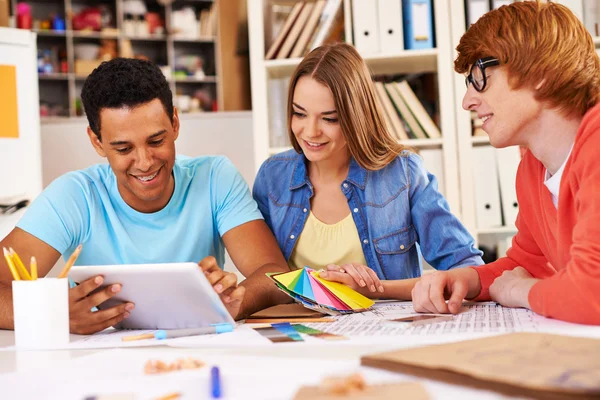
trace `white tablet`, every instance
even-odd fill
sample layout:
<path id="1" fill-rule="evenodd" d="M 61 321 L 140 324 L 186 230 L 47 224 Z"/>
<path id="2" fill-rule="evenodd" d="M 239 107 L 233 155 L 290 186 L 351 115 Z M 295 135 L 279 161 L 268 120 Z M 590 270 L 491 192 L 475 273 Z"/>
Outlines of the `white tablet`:
<path id="1" fill-rule="evenodd" d="M 118 283 L 122 285 L 121 291 L 109 300 L 101 304 L 98 308 L 108 308 L 123 302 L 131 302 L 136 304 L 129 317 L 118 324 L 116 328 L 133 329 L 175 329 L 204 327 L 212 324 L 227 323 L 234 324 L 234 321 L 200 268 L 196 263 L 167 263 L 157 264 L 104 265 L 100 266 L 73 266 L 69 273 L 69 278 L 77 283 L 101 274 L 104 278 L 103 286 Z"/>

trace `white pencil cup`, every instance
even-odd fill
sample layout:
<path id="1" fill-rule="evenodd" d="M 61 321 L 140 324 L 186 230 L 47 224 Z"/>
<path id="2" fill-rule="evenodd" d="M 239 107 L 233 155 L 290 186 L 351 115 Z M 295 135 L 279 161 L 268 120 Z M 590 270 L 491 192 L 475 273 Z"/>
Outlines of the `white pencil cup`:
<path id="1" fill-rule="evenodd" d="M 15 341 L 16 348 L 29 349 L 50 349 L 61 348 L 69 343 L 69 325 L 68 278 L 43 278 L 35 280 L 12 281 Z"/>

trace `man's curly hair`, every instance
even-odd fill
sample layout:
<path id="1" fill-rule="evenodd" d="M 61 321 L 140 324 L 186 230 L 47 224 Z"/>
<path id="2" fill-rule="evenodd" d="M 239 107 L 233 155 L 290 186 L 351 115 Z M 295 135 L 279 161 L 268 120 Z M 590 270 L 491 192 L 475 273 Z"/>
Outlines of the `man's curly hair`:
<path id="1" fill-rule="evenodd" d="M 101 141 L 100 111 L 105 108 L 120 108 L 125 107 L 132 108 L 149 102 L 157 98 L 160 100 L 169 118 L 173 123 L 173 98 L 168 82 L 159 68 L 151 62 L 137 59 L 123 58 L 117 58 L 107 62 L 104 62 L 90 74 L 83 85 L 81 97 L 90 128 Z"/>

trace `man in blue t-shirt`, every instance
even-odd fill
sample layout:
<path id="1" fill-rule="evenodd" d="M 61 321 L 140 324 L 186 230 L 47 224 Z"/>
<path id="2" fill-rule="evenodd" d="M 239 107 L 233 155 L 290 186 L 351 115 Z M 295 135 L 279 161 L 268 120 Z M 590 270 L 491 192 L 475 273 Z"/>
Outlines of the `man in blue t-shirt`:
<path id="1" fill-rule="evenodd" d="M 99 66 L 87 79 L 82 90 L 82 99 L 89 123 L 88 136 L 97 153 L 108 160 L 108 164 L 99 164 L 83 170 L 68 173 L 58 178 L 36 199 L 11 233 L 1 242 L 0 246 L 11 247 L 25 260 L 36 256 L 40 276 L 46 275 L 61 256 L 68 257 L 81 243 L 83 247 L 76 265 L 93 265 L 182 262 L 197 261 L 232 315 L 237 318 L 287 299 L 265 276 L 265 272 L 286 271 L 287 265 L 275 240 L 265 223 L 241 175 L 226 157 L 176 157 L 175 144 L 180 126 L 169 85 L 159 69 L 149 62 L 132 59 L 116 59 Z M 90 334 L 114 325 L 129 316 L 135 305 L 127 302 L 108 309 L 90 311 L 121 291 L 119 283 L 103 288 L 103 277 L 94 277 L 69 290 L 70 332 Z M 2 258 L 0 264 L 0 328 L 13 329 L 12 298 L 9 269 Z M 247 279 L 238 286 L 236 275 L 221 270 L 224 260 L 224 245 L 238 269 Z"/>

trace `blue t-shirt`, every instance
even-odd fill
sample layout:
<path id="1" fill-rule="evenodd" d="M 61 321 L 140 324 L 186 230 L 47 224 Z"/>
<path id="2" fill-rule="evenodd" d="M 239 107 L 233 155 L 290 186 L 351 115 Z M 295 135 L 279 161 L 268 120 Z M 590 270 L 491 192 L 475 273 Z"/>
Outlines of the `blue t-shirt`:
<path id="1" fill-rule="evenodd" d="M 197 262 L 209 255 L 215 256 L 220 267 L 224 262 L 224 250 L 221 238 L 227 231 L 249 221 L 263 219 L 243 177 L 226 157 L 214 156 L 191 158 L 178 155 L 173 169 L 175 188 L 172 197 L 164 208 L 154 213 L 141 213 L 128 206 L 119 194 L 115 175 L 108 164 L 98 164 L 83 170 L 68 173 L 53 181 L 32 204 L 17 226 L 53 247 L 66 258 L 82 243 L 84 247 L 75 265 L 138 264 L 142 263 Z"/>

